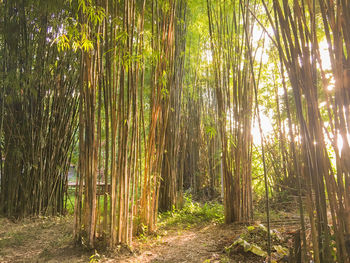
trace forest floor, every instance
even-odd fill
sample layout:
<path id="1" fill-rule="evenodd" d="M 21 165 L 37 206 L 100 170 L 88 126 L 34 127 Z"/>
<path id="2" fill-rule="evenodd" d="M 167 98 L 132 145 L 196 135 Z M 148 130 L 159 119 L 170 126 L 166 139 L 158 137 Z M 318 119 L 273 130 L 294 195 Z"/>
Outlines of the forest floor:
<path id="1" fill-rule="evenodd" d="M 228 251 L 228 247 L 247 229 L 247 225 L 237 224 L 226 225 L 216 222 L 204 222 L 192 224 L 168 225 L 160 226 L 156 234 L 149 236 L 142 236 L 135 239 L 132 245 L 132 249 L 121 247 L 116 251 L 92 251 L 74 246 L 72 239 L 73 221 L 72 215 L 64 217 L 42 217 L 14 222 L 0 217 L 0 262 L 126 262 L 170 262 L 207 262 L 264 262 L 263 258 L 251 253 L 236 250 Z M 285 234 L 293 231 L 298 227 L 293 215 L 284 215 L 272 226 Z"/>
<path id="2" fill-rule="evenodd" d="M 242 226 L 236 225 L 216 225 L 214 222 L 207 225 L 197 226 L 186 229 L 181 229 L 175 228 L 164 231 L 162 235 L 151 239 L 147 243 L 143 242 L 138 242 L 136 251 L 139 252 L 135 255 L 119 257 L 120 262 L 169 262 L 229 262 L 229 258 L 225 253 L 224 247 L 230 245 L 235 237 L 240 234 L 242 230 Z"/>

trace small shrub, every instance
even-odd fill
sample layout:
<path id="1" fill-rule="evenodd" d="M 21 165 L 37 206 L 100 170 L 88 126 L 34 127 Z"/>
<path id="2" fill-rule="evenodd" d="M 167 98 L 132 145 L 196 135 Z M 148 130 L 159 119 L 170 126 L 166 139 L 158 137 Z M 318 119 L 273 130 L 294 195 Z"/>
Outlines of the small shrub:
<path id="1" fill-rule="evenodd" d="M 222 223 L 224 220 L 223 205 L 216 202 L 210 202 L 203 205 L 198 202 L 193 201 L 191 194 L 185 194 L 184 199 L 184 205 L 182 209 L 178 209 L 174 208 L 170 211 L 163 213 L 159 215 L 160 226 L 176 226 L 181 225 L 190 226 L 201 223 L 206 222 L 211 222 Z"/>

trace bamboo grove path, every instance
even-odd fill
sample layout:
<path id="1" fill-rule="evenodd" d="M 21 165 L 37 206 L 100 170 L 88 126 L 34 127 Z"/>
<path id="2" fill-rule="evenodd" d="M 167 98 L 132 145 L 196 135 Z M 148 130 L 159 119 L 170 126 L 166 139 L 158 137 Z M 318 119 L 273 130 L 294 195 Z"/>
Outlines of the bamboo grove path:
<path id="1" fill-rule="evenodd" d="M 171 262 L 175 263 L 179 262 L 220 262 L 225 256 L 223 247 L 230 245 L 230 243 L 241 231 L 242 227 L 237 225 L 230 225 L 230 226 L 210 224 L 208 225 L 183 230 L 175 228 L 164 232 L 164 236 L 156 238 L 151 242 L 142 247 L 141 243 L 139 248 L 142 252 L 138 255 L 120 259 L 120 262 L 126 263 L 137 262 L 150 262 L 154 263 L 159 262 Z M 108 262 L 117 262 L 112 260 L 111 260 Z"/>
<path id="2" fill-rule="evenodd" d="M 255 259 L 249 259 L 240 254 L 227 256 L 224 248 L 230 246 L 233 242 L 247 227 L 243 224 L 232 224 L 228 225 L 222 224 L 208 223 L 190 227 L 180 226 L 161 228 L 157 231 L 157 235 L 134 239 L 131 250 L 125 247 L 120 247 L 113 251 L 99 250 L 95 257 L 96 261 L 92 261 L 94 252 L 75 245 L 72 240 L 72 217 L 41 217 L 43 218 L 25 219 L 14 223 L 8 219 L 0 218 L 0 263 L 15 262 L 109 262 L 132 263 L 171 263 L 186 262 L 190 263 L 217 262 L 259 262 Z M 294 215 L 290 217 L 272 221 L 272 227 L 283 233 L 295 230 L 298 226 L 298 218 Z"/>

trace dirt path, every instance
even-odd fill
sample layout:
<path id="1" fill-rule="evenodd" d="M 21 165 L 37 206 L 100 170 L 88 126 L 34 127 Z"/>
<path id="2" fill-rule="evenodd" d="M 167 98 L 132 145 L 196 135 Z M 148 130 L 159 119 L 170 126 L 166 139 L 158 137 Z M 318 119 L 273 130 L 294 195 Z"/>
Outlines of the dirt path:
<path id="1" fill-rule="evenodd" d="M 159 236 L 148 237 L 143 240 L 135 240 L 133 243 L 133 254 L 125 249 L 113 253 L 107 252 L 102 254 L 96 258 L 99 262 L 118 262 L 125 263 L 138 262 L 142 263 L 153 262 L 167 262 L 171 263 L 182 262 L 229 262 L 229 260 L 223 260 L 226 256 L 222 249 L 231 242 L 240 232 L 240 227 L 233 225 L 217 225 L 213 224 L 199 226 L 189 229 L 184 229 L 176 228 L 165 230 L 161 230 Z M 72 218 L 68 217 L 60 218 L 48 218 L 26 219 L 19 222 L 12 222 L 6 219 L 0 218 L 0 263 L 15 262 L 90 262 L 90 256 L 95 253 L 75 247 L 72 241 Z"/>
<path id="2" fill-rule="evenodd" d="M 72 234 L 73 230 L 73 223 L 72 217 L 62 217 L 60 218 L 48 218 L 26 219 L 19 222 L 12 222 L 6 219 L 0 218 L 0 263 L 15 262 L 110 262 L 133 263 L 169 263 L 186 262 L 190 263 L 239 262 L 260 262 L 260 259 L 248 257 L 239 253 L 235 253 L 228 256 L 224 251 L 226 247 L 232 244 L 234 240 L 247 227 L 235 224 L 227 225 L 217 225 L 213 223 L 183 229 L 179 227 L 168 229 L 160 229 L 157 236 L 150 237 L 146 237 L 142 240 L 134 240 L 131 253 L 127 248 L 122 248 L 118 251 L 108 251 L 102 252 L 95 257 L 96 261 L 91 261 L 91 257 L 95 252 L 74 246 Z"/>
<path id="3" fill-rule="evenodd" d="M 159 262 L 169 263 L 186 262 L 230 262 L 223 250 L 225 246 L 230 244 L 232 241 L 241 231 L 239 226 L 232 225 L 226 226 L 210 224 L 209 225 L 186 230 L 169 230 L 164 236 L 150 242 L 144 246 L 136 243 L 136 249 L 140 249 L 139 255 L 126 258 L 120 258 L 115 261 L 111 259 L 105 262 L 123 262 L 127 263 L 134 262 L 150 262 L 154 263 Z"/>

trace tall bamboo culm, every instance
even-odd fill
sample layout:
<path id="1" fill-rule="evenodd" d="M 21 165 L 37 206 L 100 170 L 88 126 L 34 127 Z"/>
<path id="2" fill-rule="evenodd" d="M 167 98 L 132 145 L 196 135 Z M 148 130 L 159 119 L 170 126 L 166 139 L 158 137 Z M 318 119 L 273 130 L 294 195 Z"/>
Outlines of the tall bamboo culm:
<path id="1" fill-rule="evenodd" d="M 306 206 L 311 226 L 313 253 L 314 262 L 334 262 L 331 252 L 331 239 L 333 234 L 335 239 L 337 262 L 349 262 L 349 194 L 349 174 L 346 160 L 349 153 L 349 143 L 346 139 L 348 132 L 348 93 L 348 82 L 347 70 L 349 43 L 347 21 L 349 7 L 345 0 L 336 2 L 327 1 L 294 1 L 292 6 L 286 1 L 275 1 L 273 3 L 274 15 L 269 17 L 273 26 L 282 63 L 281 68 L 285 67 L 292 87 L 297 118 L 301 135 L 301 142 L 295 150 L 302 157 L 300 167 L 297 171 L 305 183 L 299 185 L 300 194 L 306 197 Z M 331 78 L 327 75 L 322 63 L 319 44 L 320 40 L 317 34 L 317 26 L 322 23 L 328 44 L 332 70 Z M 326 111 L 328 115 L 330 126 L 326 127 L 320 113 L 320 93 L 326 98 Z M 326 139 L 330 140 L 336 156 L 336 175 L 334 173 L 326 143 Z M 306 252 L 305 227 L 302 232 L 304 244 L 303 261 L 312 256 Z M 344 143 L 342 149 L 338 149 L 337 142 L 340 135 Z M 335 82 L 334 90 L 330 91 L 329 86 L 333 78 Z M 328 225 L 332 225 L 332 232 Z M 265 2 L 266 12 L 268 9 Z M 293 154 L 295 159 L 297 154 Z"/>
<path id="2" fill-rule="evenodd" d="M 253 216 L 252 197 L 251 172 L 252 142 L 251 131 L 253 111 L 253 85 L 250 77 L 249 52 L 246 44 L 252 41 L 252 31 L 253 25 L 247 8 L 241 8 L 238 1 L 231 1 L 219 2 L 207 0 L 207 7 L 212 56 L 213 56 L 213 73 L 215 80 L 215 90 L 218 108 L 218 118 L 221 141 L 223 182 L 224 194 L 225 222 L 230 223 L 236 221 L 251 221 Z M 244 30 L 243 23 L 247 25 L 248 30 Z"/>
<path id="3" fill-rule="evenodd" d="M 63 53 L 58 52 L 57 44 L 52 42 L 58 34 L 60 25 L 66 23 L 67 17 L 72 13 L 68 3 L 62 3 L 67 12 L 61 13 L 61 9 L 44 1 L 27 2 L 19 1 L 3 1 L 0 7 L 2 16 L 1 47 L 1 68 L 2 76 L 0 81 L 1 127 L 0 131 L 1 145 L 0 155 L 1 163 L 0 214 L 12 218 L 17 218 L 35 215 L 50 215 L 63 214 L 65 210 L 64 200 L 67 183 L 67 175 L 70 164 L 70 154 L 77 125 L 77 105 L 78 99 L 76 87 L 78 82 L 78 73 L 74 68 L 77 64 L 78 56 L 70 51 Z M 71 65 L 72 69 L 68 70 Z"/>
<path id="4" fill-rule="evenodd" d="M 76 192 L 74 237 L 76 241 L 95 248 L 97 240 L 104 240 L 111 248 L 121 243 L 130 244 L 134 234 L 144 231 L 154 231 L 156 226 L 162 166 L 165 149 L 165 137 L 169 116 L 171 94 L 180 94 L 173 91 L 176 80 L 174 67 L 175 43 L 175 19 L 177 0 L 166 3 L 162 1 L 114 1 L 110 0 L 100 1 L 88 1 L 80 0 L 79 5 L 80 29 L 91 46 L 81 49 L 80 107 L 79 126 L 79 146 L 80 150 L 78 186 Z M 145 38 L 145 26 L 151 34 L 151 38 Z M 146 72 L 151 74 L 151 80 L 145 80 Z M 145 15 L 151 17 L 151 22 L 146 24 Z M 143 51 L 150 48 L 150 54 Z"/>

